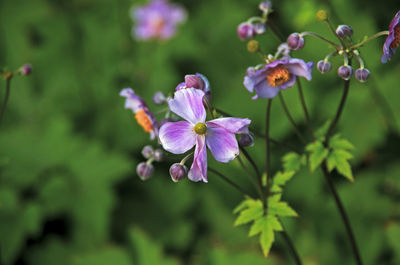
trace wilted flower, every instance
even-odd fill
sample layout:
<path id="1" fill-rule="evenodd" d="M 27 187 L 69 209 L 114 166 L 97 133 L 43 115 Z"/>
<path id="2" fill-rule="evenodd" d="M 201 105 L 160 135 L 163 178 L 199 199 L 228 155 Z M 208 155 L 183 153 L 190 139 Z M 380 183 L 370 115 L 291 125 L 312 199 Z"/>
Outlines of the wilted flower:
<path id="1" fill-rule="evenodd" d="M 155 138 L 158 132 L 157 122 L 153 114 L 151 113 L 146 104 L 141 97 L 137 96 L 131 88 L 125 88 L 120 92 L 120 96 L 126 97 L 125 106 L 126 109 L 130 109 L 134 112 L 137 123 L 143 128 L 145 132 L 150 133 L 151 139 Z"/>
<path id="2" fill-rule="evenodd" d="M 145 40 L 153 38 L 160 39 L 168 39 L 175 35 L 177 24 L 182 23 L 186 18 L 186 13 L 184 9 L 177 5 L 168 3 L 166 0 L 154 0 L 148 4 L 144 6 L 136 7 L 132 8 L 131 16 L 135 23 L 135 25 L 132 32 L 134 37 L 140 40 Z"/>
<path id="3" fill-rule="evenodd" d="M 219 118 L 206 122 L 206 111 L 203 104 L 203 98 L 205 94 L 202 90 L 191 88 L 176 91 L 173 99 L 168 100 L 170 110 L 186 121 L 170 122 L 166 123 L 160 128 L 159 139 L 164 149 L 175 154 L 181 154 L 186 152 L 195 146 L 193 163 L 188 174 L 188 178 L 193 181 L 202 181 L 207 182 L 207 156 L 206 145 L 216 160 L 220 162 L 226 163 L 234 159 L 239 153 L 239 149 L 235 134 L 239 134 L 248 133 L 248 127 L 251 121 L 249 119 L 231 118 Z"/>
<path id="4" fill-rule="evenodd" d="M 302 60 L 293 58 L 294 59 L 285 59 L 273 61 L 261 69 L 257 71 L 252 67 L 247 70 L 247 74 L 244 79 L 244 85 L 248 91 L 252 93 L 254 90 L 256 94 L 252 99 L 263 98 L 272 98 L 276 96 L 280 89 L 286 89 L 292 87 L 296 81 L 296 76 L 304 76 L 309 82 L 312 78 L 311 74 L 313 65 L 313 62 L 306 63 Z"/>
<path id="5" fill-rule="evenodd" d="M 399 47 L 400 43 L 400 12 L 399 10 L 393 19 L 390 24 L 389 30 L 389 34 L 384 44 L 383 49 L 383 54 L 381 58 L 381 62 L 383 63 L 387 63 L 395 53 L 396 49 Z"/>

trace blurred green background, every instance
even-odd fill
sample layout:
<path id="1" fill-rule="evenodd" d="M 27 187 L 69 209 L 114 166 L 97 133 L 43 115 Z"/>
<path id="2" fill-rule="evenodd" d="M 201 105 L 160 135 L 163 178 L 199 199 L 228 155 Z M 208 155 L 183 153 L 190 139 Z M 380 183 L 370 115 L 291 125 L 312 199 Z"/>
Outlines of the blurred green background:
<path id="1" fill-rule="evenodd" d="M 285 244 L 279 235 L 268 260 L 264 259 L 255 238 L 247 238 L 248 227 L 233 228 L 233 209 L 243 197 L 209 172 L 209 184 L 184 181 L 173 183 L 168 174 L 169 162 L 157 163 L 154 177 L 143 183 L 136 175 L 136 164 L 144 160 L 140 154 L 141 148 L 150 142 L 148 137 L 136 123 L 131 112 L 123 108 L 124 99 L 118 96 L 123 87 L 131 87 L 150 103 L 154 91 L 171 92 L 186 74 L 201 72 L 211 81 L 214 105 L 238 117 L 249 117 L 257 130 L 263 130 L 266 100 L 250 101 L 251 96 L 241 85 L 246 67 L 260 63 L 259 56 L 248 53 L 236 34 L 236 25 L 254 15 L 259 15 L 258 1 L 224 0 L 176 0 L 188 10 L 188 20 L 169 42 L 137 42 L 130 36 L 132 24 L 128 11 L 132 5 L 146 3 L 129 0 L 1 0 L 0 5 L 0 66 L 15 69 L 28 61 L 34 68 L 32 76 L 13 78 L 11 96 L 0 131 L 0 264 L 81 265 L 155 265 L 199 264 L 222 265 L 294 264 Z M 365 85 L 353 80 L 349 98 L 337 130 L 356 146 L 352 163 L 356 180 L 354 184 L 337 175 L 334 180 L 348 212 L 365 264 L 400 264 L 400 140 L 398 126 L 387 113 L 385 105 L 376 94 L 377 90 L 385 97 L 396 118 L 400 121 L 400 57 L 396 57 L 387 65 L 380 65 L 381 47 L 384 40 L 378 39 L 360 50 L 372 75 Z M 283 221 L 306 265 L 354 264 L 344 229 L 321 172 L 310 173 L 305 169 L 287 185 L 284 197 L 301 216 Z M 325 25 L 315 20 L 316 10 L 323 8 L 328 9 L 335 24 L 350 24 L 353 28 L 355 41 L 386 28 L 399 7 L 398 1 L 346 0 L 312 0 L 294 1 L 273 1 L 275 11 L 272 20 L 285 37 L 295 31 L 316 31 L 332 39 Z M 312 83 L 302 81 L 313 122 L 316 129 L 335 114 L 343 86 L 334 70 L 324 76 L 314 70 Z M 279 102 L 274 101 L 271 137 L 300 146 Z M 308 38 L 304 50 L 292 54 L 297 57 L 316 62 L 330 52 L 328 45 Z M 238 163 L 218 164 L 209 155 L 209 163 L 254 193 Z M 306 132 L 297 90 L 293 88 L 283 93 L 296 120 Z M 264 158 L 264 142 L 260 138 L 249 151 L 262 169 Z M 258 37 L 264 51 L 273 53 L 279 43 L 272 34 Z M 281 169 L 281 157 L 287 150 L 273 146 L 273 171 Z M 0 84 L 0 100 L 4 97 L 5 83 L 3 79 Z M 335 70 L 342 62 L 336 58 L 332 63 Z M 160 109 L 149 104 L 153 112 Z"/>

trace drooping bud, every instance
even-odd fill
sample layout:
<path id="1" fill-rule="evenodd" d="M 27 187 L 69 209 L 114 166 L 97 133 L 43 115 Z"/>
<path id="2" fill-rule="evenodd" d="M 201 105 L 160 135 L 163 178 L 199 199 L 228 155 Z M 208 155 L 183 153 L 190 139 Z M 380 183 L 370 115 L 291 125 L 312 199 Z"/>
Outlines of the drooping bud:
<path id="1" fill-rule="evenodd" d="M 344 38 L 346 36 L 351 36 L 353 33 L 353 31 L 351 27 L 347 25 L 339 25 L 336 29 L 336 33 L 340 38 Z"/>
<path id="2" fill-rule="evenodd" d="M 357 69 L 355 73 L 355 76 L 358 81 L 362 82 L 362 83 L 367 81 L 370 75 L 370 71 L 369 70 L 364 68 L 359 68 L 361 69 Z"/>
<path id="3" fill-rule="evenodd" d="M 153 157 L 155 161 L 160 162 L 164 159 L 164 152 L 160 149 L 156 149 L 153 153 Z"/>
<path id="4" fill-rule="evenodd" d="M 153 101 L 156 105 L 160 105 L 165 103 L 166 102 L 166 98 L 164 94 L 162 93 L 164 92 L 159 91 L 155 93 L 153 97 Z"/>
<path id="5" fill-rule="evenodd" d="M 330 62 L 329 61 L 321 60 L 317 63 L 317 67 L 318 71 L 322 73 L 322 74 L 326 73 L 330 71 L 332 66 Z"/>
<path id="6" fill-rule="evenodd" d="M 319 10 L 316 14 L 316 16 L 317 20 L 322 21 L 326 21 L 328 19 L 328 15 L 326 11 L 324 10 Z"/>
<path id="7" fill-rule="evenodd" d="M 259 42 L 255 40 L 250 40 L 247 44 L 247 48 L 248 52 L 253 53 L 254 53 L 258 52 L 259 48 Z"/>
<path id="8" fill-rule="evenodd" d="M 32 70 L 32 66 L 30 64 L 26 64 L 22 66 L 19 70 L 19 71 L 22 75 L 27 76 L 31 74 Z"/>
<path id="9" fill-rule="evenodd" d="M 260 35 L 266 32 L 266 24 L 264 23 L 260 23 L 262 22 L 254 24 L 254 28 L 255 34 Z"/>
<path id="10" fill-rule="evenodd" d="M 198 75 L 186 75 L 185 78 L 185 83 L 187 88 L 194 88 L 198 89 L 203 90 L 205 89 L 206 85 L 203 79 Z"/>
<path id="11" fill-rule="evenodd" d="M 186 166 L 179 163 L 175 163 L 170 167 L 169 171 L 171 178 L 174 182 L 177 182 L 186 177 L 188 170 Z"/>
<path id="12" fill-rule="evenodd" d="M 239 141 L 238 141 L 240 146 L 245 147 L 253 146 L 254 144 L 254 140 L 255 142 L 254 136 L 253 134 L 249 132 L 249 134 L 242 134 L 239 139 Z"/>
<path id="13" fill-rule="evenodd" d="M 287 39 L 287 43 L 290 49 L 295 50 L 299 50 L 303 48 L 304 46 L 304 40 L 303 36 L 302 36 L 298 33 L 291 33 Z"/>
<path id="14" fill-rule="evenodd" d="M 253 38 L 255 35 L 255 31 L 254 26 L 249 23 L 245 22 L 240 24 L 239 25 L 237 29 L 237 33 L 240 39 L 245 40 L 251 38 Z"/>
<path id="15" fill-rule="evenodd" d="M 259 4 L 259 9 L 265 13 L 270 11 L 272 9 L 272 5 L 271 1 L 264 1 Z"/>
<path id="16" fill-rule="evenodd" d="M 153 156 L 153 151 L 154 153 L 153 147 L 149 145 L 146 145 L 142 150 L 142 152 L 141 152 L 144 158 L 148 159 Z"/>
<path id="17" fill-rule="evenodd" d="M 150 178 L 154 171 L 154 167 L 152 165 L 145 162 L 142 162 L 137 165 L 137 173 L 141 180 L 146 180 L 149 178 Z"/>
<path id="18" fill-rule="evenodd" d="M 349 80 L 353 74 L 353 70 L 351 66 L 347 65 L 343 65 L 338 68 L 338 74 L 341 78 L 345 80 Z"/>

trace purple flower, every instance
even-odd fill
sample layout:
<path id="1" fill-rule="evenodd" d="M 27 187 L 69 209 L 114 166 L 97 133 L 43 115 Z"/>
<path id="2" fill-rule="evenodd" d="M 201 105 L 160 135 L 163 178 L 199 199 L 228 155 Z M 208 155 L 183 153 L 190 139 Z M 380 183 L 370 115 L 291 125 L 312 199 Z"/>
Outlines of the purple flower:
<path id="1" fill-rule="evenodd" d="M 204 92 L 198 89 L 188 88 L 176 91 L 173 99 L 169 99 L 168 103 L 170 110 L 186 121 L 170 122 L 166 123 L 160 128 L 159 137 L 160 142 L 164 149 L 175 154 L 183 154 L 195 146 L 193 163 L 188 174 L 188 178 L 193 181 L 202 181 L 207 182 L 207 156 L 206 145 L 218 162 L 226 163 L 234 159 L 239 153 L 239 149 L 235 134 L 239 134 L 248 133 L 248 127 L 251 121 L 249 119 L 231 118 L 219 118 L 206 122 L 206 112 L 203 103 Z"/>
<path id="2" fill-rule="evenodd" d="M 383 63 L 387 63 L 395 53 L 396 49 L 399 47 L 400 43 L 400 12 L 399 10 L 393 19 L 390 24 L 389 30 L 389 34 L 384 44 L 383 49 L 383 54 L 381 58 L 381 62 Z"/>
<path id="3" fill-rule="evenodd" d="M 176 88 L 176 90 L 184 89 L 189 88 L 193 88 L 201 90 L 205 93 L 207 98 L 210 99 L 211 94 L 209 81 L 208 80 L 205 76 L 199 73 L 194 74 L 196 75 L 185 75 L 185 82 L 180 83 Z"/>
<path id="4" fill-rule="evenodd" d="M 144 6 L 136 7 L 133 8 L 131 14 L 132 18 L 136 24 L 134 28 L 132 33 L 135 38 L 141 40 L 145 40 L 153 38 L 160 39 L 169 39 L 175 35 L 177 24 L 182 23 L 186 18 L 186 13 L 184 9 L 177 5 L 168 3 L 167 1 L 161 0 L 154 0 L 148 4 Z"/>
<path id="5" fill-rule="evenodd" d="M 145 132 L 150 133 L 151 140 L 155 138 L 158 132 L 156 119 L 155 118 L 148 108 L 146 104 L 141 97 L 137 96 L 131 88 L 125 88 L 120 92 L 120 96 L 126 97 L 125 106 L 126 109 L 130 109 L 134 112 L 137 123 L 143 128 Z"/>
<path id="6" fill-rule="evenodd" d="M 249 68 L 244 79 L 244 85 L 248 91 L 252 93 L 254 90 L 256 94 L 252 99 L 263 98 L 272 98 L 276 96 L 280 89 L 286 89 L 292 87 L 296 81 L 296 76 L 304 76 L 309 82 L 312 78 L 311 74 L 313 65 L 313 62 L 306 63 L 300 59 L 282 59 L 273 61 L 261 69 L 257 71 L 252 67 Z"/>

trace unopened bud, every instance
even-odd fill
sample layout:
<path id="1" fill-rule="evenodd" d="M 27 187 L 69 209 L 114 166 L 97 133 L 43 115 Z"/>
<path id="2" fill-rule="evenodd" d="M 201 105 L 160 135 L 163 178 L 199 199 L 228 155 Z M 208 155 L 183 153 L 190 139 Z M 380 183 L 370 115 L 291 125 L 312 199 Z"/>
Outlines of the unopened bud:
<path id="1" fill-rule="evenodd" d="M 260 35 L 266 32 L 266 25 L 267 24 L 263 23 L 259 22 L 261 23 L 256 23 L 254 26 L 254 30 L 257 35 Z"/>
<path id="2" fill-rule="evenodd" d="M 202 78 L 198 75 L 186 75 L 185 78 L 185 83 L 187 88 L 194 88 L 198 89 L 203 90 L 205 89 L 206 85 Z"/>
<path id="3" fill-rule="evenodd" d="M 322 73 L 322 74 L 326 73 L 330 71 L 332 66 L 330 62 L 328 61 L 321 60 L 317 63 L 317 67 L 318 71 Z"/>
<path id="4" fill-rule="evenodd" d="M 351 66 L 347 65 L 343 65 L 338 68 L 338 74 L 341 78 L 345 80 L 349 80 L 353 74 L 353 70 Z"/>
<path id="5" fill-rule="evenodd" d="M 21 74 L 25 76 L 30 75 L 32 71 L 32 66 L 30 64 L 26 64 L 22 66 L 19 71 L 20 71 Z"/>
<path id="6" fill-rule="evenodd" d="M 259 9 L 264 12 L 267 12 L 272 9 L 272 5 L 271 1 L 264 1 L 259 4 Z"/>
<path id="7" fill-rule="evenodd" d="M 141 152 L 144 158 L 148 159 L 153 156 L 153 151 L 154 153 L 153 147 L 149 145 L 146 145 L 142 150 L 142 152 Z"/>
<path id="8" fill-rule="evenodd" d="M 248 52 L 253 53 L 254 53 L 258 52 L 259 48 L 259 42 L 255 40 L 250 40 L 247 44 L 247 48 Z"/>
<path id="9" fill-rule="evenodd" d="M 156 105 L 160 105 L 165 103 L 166 102 L 166 98 L 164 94 L 162 93 L 164 92 L 159 91 L 155 93 L 153 97 L 153 101 Z"/>
<path id="10" fill-rule="evenodd" d="M 153 157 L 155 161 L 160 162 L 163 160 L 164 156 L 164 152 L 160 149 L 156 149 L 153 153 Z"/>
<path id="11" fill-rule="evenodd" d="M 237 29 L 237 33 L 240 39 L 245 40 L 251 38 L 252 38 L 256 35 L 255 34 L 254 26 L 249 23 L 245 22 L 239 25 Z"/>
<path id="12" fill-rule="evenodd" d="M 254 144 L 254 136 L 253 134 L 249 132 L 249 134 L 242 134 L 239 139 L 239 145 L 243 147 L 247 147 L 255 145 Z"/>
<path id="13" fill-rule="evenodd" d="M 184 165 L 179 164 L 181 163 L 175 163 L 170 167 L 169 171 L 171 178 L 174 182 L 177 182 L 182 179 L 185 178 L 188 172 L 187 167 Z"/>
<path id="14" fill-rule="evenodd" d="M 370 71 L 369 70 L 364 68 L 359 68 L 361 69 L 357 69 L 355 73 L 355 76 L 358 81 L 362 82 L 362 83 L 367 81 L 370 75 Z"/>
<path id="15" fill-rule="evenodd" d="M 146 162 L 142 162 L 137 165 L 137 173 L 141 180 L 148 180 L 146 179 L 150 178 L 154 171 L 154 167 L 150 164 L 147 164 Z"/>
<path id="16" fill-rule="evenodd" d="M 336 30 L 336 33 L 340 38 L 344 38 L 346 36 L 351 36 L 353 33 L 353 31 L 351 27 L 347 25 L 339 25 Z"/>
<path id="17" fill-rule="evenodd" d="M 291 33 L 287 39 L 287 43 L 290 49 L 295 50 L 299 50 L 303 48 L 304 46 L 304 40 L 303 36 L 302 36 L 298 33 Z"/>

